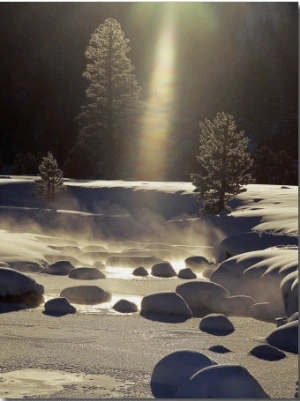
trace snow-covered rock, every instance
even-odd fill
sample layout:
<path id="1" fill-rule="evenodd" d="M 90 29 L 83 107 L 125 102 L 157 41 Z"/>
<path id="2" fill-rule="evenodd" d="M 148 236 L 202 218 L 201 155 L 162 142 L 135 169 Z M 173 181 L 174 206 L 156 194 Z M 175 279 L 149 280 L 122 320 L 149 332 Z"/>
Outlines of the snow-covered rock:
<path id="1" fill-rule="evenodd" d="M 22 273 L 9 268 L 0 267 L 0 302 L 24 304 L 28 306 L 37 306 L 43 302 L 44 287 L 36 282 L 35 280 Z"/>
<path id="2" fill-rule="evenodd" d="M 86 252 L 82 253 L 81 258 L 83 260 L 88 263 L 92 263 L 99 262 L 99 261 L 105 263 L 106 259 L 111 255 L 111 253 L 107 251 L 97 251 L 99 252 L 93 251 L 95 252 Z"/>
<path id="3" fill-rule="evenodd" d="M 291 322 L 281 326 L 272 331 L 266 338 L 267 342 L 271 345 L 280 349 L 281 350 L 298 354 L 298 320 Z"/>
<path id="4" fill-rule="evenodd" d="M 294 322 L 292 321 L 297 321 L 298 319 L 298 311 L 294 313 L 287 319 L 287 323 Z"/>
<path id="5" fill-rule="evenodd" d="M 0 267 L 3 267 L 10 268 L 9 264 L 5 262 L 1 261 L 0 262 Z"/>
<path id="6" fill-rule="evenodd" d="M 111 299 L 111 294 L 97 286 L 88 286 L 82 285 L 84 286 L 80 286 L 68 287 L 61 291 L 60 297 L 65 297 L 71 302 L 79 304 L 84 304 L 91 305 L 100 303 L 107 302 Z"/>
<path id="7" fill-rule="evenodd" d="M 217 314 L 211 314 L 206 316 L 201 319 L 199 326 L 200 330 L 201 330 L 210 334 L 215 335 L 226 335 L 230 334 L 235 330 L 233 325 L 232 323 L 225 315 L 215 313 Z"/>
<path id="8" fill-rule="evenodd" d="M 286 357 L 286 355 L 284 352 L 277 348 L 268 344 L 261 344 L 263 345 L 258 345 L 251 349 L 252 350 L 248 353 L 258 358 L 270 361 L 274 361 L 282 359 Z"/>
<path id="9" fill-rule="evenodd" d="M 60 298 L 54 298 L 46 302 L 44 306 L 46 314 L 61 315 L 67 314 L 71 313 L 71 314 L 76 312 L 76 308 L 70 304 L 68 300 L 67 299 L 63 297 L 58 297 Z"/>
<path id="10" fill-rule="evenodd" d="M 132 273 L 135 276 L 139 276 L 144 277 L 149 275 L 149 274 L 145 267 L 141 266 L 140 266 L 136 268 L 135 268 Z"/>
<path id="11" fill-rule="evenodd" d="M 123 299 L 121 299 L 114 304 L 113 309 L 121 313 L 130 313 L 137 312 L 138 310 L 138 308 L 136 304 L 127 300 Z"/>
<path id="12" fill-rule="evenodd" d="M 143 298 L 141 304 L 141 314 L 150 313 L 189 317 L 193 315 L 189 307 L 181 296 L 174 292 L 162 292 L 148 295 Z"/>
<path id="13" fill-rule="evenodd" d="M 69 275 L 68 275 L 70 278 L 82 280 L 92 280 L 101 279 L 106 277 L 105 274 L 100 271 L 96 268 L 80 267 L 79 267 L 70 271 Z"/>
<path id="14" fill-rule="evenodd" d="M 221 262 L 230 257 L 236 255 L 253 251 L 261 250 L 280 245 L 298 245 L 298 238 L 295 236 L 275 234 L 264 232 L 253 232 L 245 232 L 235 235 L 224 238 L 214 249 L 214 255 L 217 261 L 217 262 Z"/>
<path id="15" fill-rule="evenodd" d="M 153 276 L 164 277 L 173 277 L 177 275 L 173 267 L 170 263 L 166 261 L 162 261 L 162 262 L 155 263 L 151 268 L 151 273 Z"/>
<path id="16" fill-rule="evenodd" d="M 177 398 L 216 398 L 220 399 L 229 398 L 259 398 L 261 399 L 270 398 L 255 378 L 250 374 L 246 368 L 239 365 L 229 365 L 215 365 L 206 367 L 202 369 L 189 378 L 182 382 L 174 396 Z"/>
<path id="17" fill-rule="evenodd" d="M 202 276 L 205 278 L 210 279 L 212 272 L 216 269 L 212 268 L 207 268 L 202 272 Z"/>
<path id="18" fill-rule="evenodd" d="M 135 268 L 141 265 L 148 267 L 152 266 L 153 264 L 158 262 L 161 261 L 157 258 L 152 256 L 129 256 L 125 255 L 125 256 L 120 254 L 120 255 L 109 256 L 106 260 L 106 264 L 107 266 L 116 267 L 120 267 Z"/>
<path id="19" fill-rule="evenodd" d="M 196 313 L 199 312 L 219 312 L 220 308 L 226 297 L 230 296 L 229 292 L 225 288 L 218 284 L 211 282 L 203 280 L 194 281 L 182 284 L 176 287 L 176 291 L 186 302 L 189 306 L 192 311 Z"/>
<path id="20" fill-rule="evenodd" d="M 298 265 L 297 248 L 293 247 L 274 247 L 263 250 L 249 252 L 235 256 L 221 263 L 219 267 L 212 273 L 210 280 L 224 286 L 233 295 L 247 295 L 252 297 L 256 303 L 265 302 L 270 302 L 278 312 L 280 316 L 284 311 L 284 303 L 280 288 L 283 278 L 292 271 L 296 270 Z M 288 293 L 291 289 L 287 285 Z"/>
<path id="21" fill-rule="evenodd" d="M 65 260 L 61 260 L 49 265 L 50 266 L 45 267 L 41 272 L 42 273 L 53 275 L 58 275 L 65 276 L 69 275 L 70 271 L 74 269 L 74 267 L 69 261 Z"/>
<path id="22" fill-rule="evenodd" d="M 41 271 L 43 268 L 44 267 L 40 264 L 35 262 L 23 261 L 12 261 L 8 263 L 8 265 L 10 268 L 20 272 L 26 273 L 34 273 L 41 272 Z"/>
<path id="23" fill-rule="evenodd" d="M 75 267 L 77 267 L 81 265 L 81 262 L 76 258 L 70 255 L 66 254 L 61 254 L 57 255 L 57 254 L 52 255 L 46 254 L 47 255 L 44 255 L 48 265 L 53 264 L 57 262 L 63 261 L 67 261 L 72 265 Z"/>
<path id="24" fill-rule="evenodd" d="M 167 355 L 156 364 L 153 370 L 150 384 L 152 393 L 155 398 L 173 398 L 180 384 L 200 370 L 208 366 L 215 365 L 216 363 L 205 355 L 195 351 L 187 350 L 179 350 Z"/>
<path id="25" fill-rule="evenodd" d="M 227 353 L 232 351 L 226 347 L 222 345 L 214 345 L 216 346 L 212 346 L 208 349 L 213 352 L 222 354 Z"/>
<path id="26" fill-rule="evenodd" d="M 280 285 L 280 289 L 285 307 L 286 314 L 289 316 L 298 311 L 298 271 L 296 270 L 292 272 L 283 278 Z"/>
<path id="27" fill-rule="evenodd" d="M 104 263 L 100 261 L 97 261 L 93 263 L 93 267 L 102 270 L 100 269 L 105 269 L 105 265 Z"/>
<path id="28" fill-rule="evenodd" d="M 256 303 L 251 306 L 250 312 L 252 317 L 259 320 L 266 321 L 270 321 L 274 322 L 276 318 L 280 317 L 282 316 L 284 312 L 281 307 L 279 310 L 275 305 L 269 302 L 259 302 L 261 303 Z"/>
<path id="29" fill-rule="evenodd" d="M 196 270 L 198 272 L 202 272 L 210 266 L 209 261 L 203 256 L 191 256 L 185 259 L 185 263 L 186 267 Z"/>
<path id="30" fill-rule="evenodd" d="M 181 269 L 178 273 L 178 278 L 187 279 L 196 279 L 197 277 L 197 275 L 189 268 L 184 268 L 186 269 Z"/>
<path id="31" fill-rule="evenodd" d="M 107 248 L 101 245 L 87 245 L 82 248 L 82 252 L 84 253 L 89 252 L 106 252 L 108 251 Z"/>
<path id="32" fill-rule="evenodd" d="M 255 302 L 253 298 L 249 296 L 241 295 L 234 295 L 236 296 L 231 296 L 224 299 L 224 301 L 221 306 L 221 310 L 225 313 L 230 315 L 241 316 L 250 316 L 251 314 L 251 308 L 252 306 Z"/>

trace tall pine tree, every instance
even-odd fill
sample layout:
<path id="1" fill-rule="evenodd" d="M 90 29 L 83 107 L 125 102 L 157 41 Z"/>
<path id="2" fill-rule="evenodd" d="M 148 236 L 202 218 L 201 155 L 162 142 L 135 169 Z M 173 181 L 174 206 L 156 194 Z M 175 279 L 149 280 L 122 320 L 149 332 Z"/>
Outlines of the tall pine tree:
<path id="1" fill-rule="evenodd" d="M 222 112 L 217 114 L 213 121 L 206 119 L 204 123 L 200 122 L 201 133 L 199 140 L 200 145 L 199 147 L 200 153 L 196 158 L 200 165 L 200 172 L 191 174 L 192 183 L 196 187 L 194 191 L 198 201 L 202 203 L 202 207 L 199 212 L 201 216 L 218 214 L 223 210 L 229 207 L 225 204 L 236 195 L 247 190 L 242 186 L 254 182 L 249 172 L 252 162 L 250 154 L 247 150 L 249 139 L 244 135 L 244 131 L 238 132 L 234 117 L 226 113 Z"/>
<path id="2" fill-rule="evenodd" d="M 122 169 L 122 153 L 125 146 L 129 141 L 134 125 L 134 120 L 138 113 L 140 105 L 139 98 L 141 89 L 134 73 L 134 68 L 127 54 L 131 49 L 128 45 L 129 39 L 126 39 L 119 23 L 114 18 L 107 18 L 95 31 L 91 36 L 85 55 L 89 61 L 83 76 L 89 83 L 86 93 L 89 103 L 80 107 L 81 111 L 77 118 L 80 128 L 77 144 L 70 154 L 66 165 L 68 174 L 72 172 L 70 166 L 78 163 L 78 153 L 82 152 L 84 157 L 91 159 L 83 161 L 94 167 L 93 176 L 103 178 L 118 178 Z M 97 147 L 89 147 L 97 142 Z"/>

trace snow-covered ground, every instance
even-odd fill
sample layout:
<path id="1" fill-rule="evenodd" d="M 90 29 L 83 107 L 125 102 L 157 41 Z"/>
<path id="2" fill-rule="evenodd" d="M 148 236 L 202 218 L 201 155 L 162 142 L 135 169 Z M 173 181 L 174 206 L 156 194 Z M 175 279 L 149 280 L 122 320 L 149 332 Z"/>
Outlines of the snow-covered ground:
<path id="1" fill-rule="evenodd" d="M 44 301 L 57 297 L 65 288 L 79 285 L 96 286 L 111 294 L 111 298 L 105 302 L 90 305 L 71 302 L 77 309 L 77 313 L 58 317 L 44 314 L 44 303 L 37 307 L 6 313 L 3 306 L 1 319 L 4 348 L 0 352 L 0 377 L 4 390 L 0 396 L 14 398 L 25 396 L 104 398 L 102 397 L 151 397 L 150 378 L 155 365 L 163 356 L 180 349 L 198 350 L 221 364 L 235 363 L 246 367 L 271 398 L 293 398 L 297 376 L 297 358 L 294 352 L 285 351 L 287 356 L 279 361 L 268 362 L 248 355 L 252 347 L 265 341 L 268 335 L 276 329 L 275 317 L 292 314 L 297 310 L 298 218 L 298 187 L 281 185 L 248 185 L 247 190 L 230 201 L 231 213 L 201 220 L 196 216 L 199 206 L 194 197 L 192 184 L 185 182 L 95 181 L 66 180 L 67 191 L 63 199 L 49 206 L 35 195 L 35 177 L 13 177 L 0 179 L 0 265 L 16 269 L 45 287 Z M 177 277 L 158 277 L 151 274 L 151 266 L 156 262 L 169 261 L 177 274 L 187 266 L 186 258 L 200 256 L 207 258 L 209 274 L 197 265 L 193 270 L 196 275 L 195 281 L 213 282 L 225 287 L 232 297 L 241 295 L 253 298 L 255 305 L 253 315 L 244 316 L 228 315 L 235 327 L 234 334 L 219 338 L 199 330 L 199 315 L 173 323 L 165 316 L 154 318 L 140 314 L 143 297 L 154 293 L 175 292 L 178 286 L 191 281 Z M 69 261 L 73 268 L 95 267 L 105 274 L 105 278 L 90 280 L 76 280 L 67 276 L 41 273 L 47 266 L 62 260 Z M 137 304 L 138 312 L 126 314 L 116 312 L 112 307 L 120 298 Z M 208 347 L 218 344 L 226 345 L 232 352 L 224 354 L 213 353 Z M 141 265 L 147 269 L 148 276 L 133 276 L 133 269 Z M 9 375 L 21 376 L 20 368 L 25 374 L 17 387 Z M 48 381 L 37 377 L 45 369 L 50 370 Z M 224 313 L 226 300 L 215 312 Z M 30 386 L 33 378 L 39 387 Z"/>

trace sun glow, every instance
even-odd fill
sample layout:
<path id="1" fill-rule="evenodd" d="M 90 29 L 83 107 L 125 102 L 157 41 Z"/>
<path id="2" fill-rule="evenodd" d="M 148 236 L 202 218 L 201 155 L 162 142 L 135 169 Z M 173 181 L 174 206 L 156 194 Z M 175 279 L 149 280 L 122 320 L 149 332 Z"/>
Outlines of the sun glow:
<path id="1" fill-rule="evenodd" d="M 139 164 L 138 173 L 143 175 L 143 179 L 163 179 L 165 167 L 164 164 L 166 157 L 165 153 L 167 145 L 175 95 L 175 36 L 173 19 L 173 15 L 170 11 L 160 33 L 155 54 L 155 59 L 148 92 L 148 97 L 146 103 L 146 109 L 142 118 L 141 137 L 139 149 Z"/>

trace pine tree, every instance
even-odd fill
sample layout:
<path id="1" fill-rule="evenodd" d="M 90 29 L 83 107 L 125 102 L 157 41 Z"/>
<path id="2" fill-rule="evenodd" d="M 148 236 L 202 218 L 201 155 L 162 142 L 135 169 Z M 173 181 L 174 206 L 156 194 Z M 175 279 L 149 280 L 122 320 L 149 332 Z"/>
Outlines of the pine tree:
<path id="1" fill-rule="evenodd" d="M 39 170 L 41 179 L 37 184 L 38 193 L 45 197 L 47 200 L 53 201 L 57 195 L 65 190 L 65 187 L 63 183 L 63 172 L 59 169 L 57 161 L 53 156 L 51 152 L 48 152 L 47 156 L 42 158 L 42 160 L 39 166 Z"/>
<path id="2" fill-rule="evenodd" d="M 95 143 L 93 137 L 98 141 L 97 149 L 91 149 L 91 154 L 96 159 L 91 162 L 101 166 L 107 178 L 115 178 L 120 172 L 120 156 L 124 144 L 128 144 L 128 136 L 132 130 L 134 120 L 138 113 L 140 106 L 139 97 L 141 89 L 134 73 L 134 68 L 127 54 L 131 49 L 128 45 L 129 39 L 125 39 L 119 23 L 114 18 L 108 18 L 92 33 L 85 55 L 89 61 L 83 76 L 90 82 L 85 94 L 90 101 L 88 104 L 81 106 L 81 112 L 76 119 L 80 126 L 78 141 L 75 146 L 82 147 L 86 137 L 89 137 L 88 141 Z"/>
<path id="3" fill-rule="evenodd" d="M 249 139 L 245 136 L 244 131 L 236 132 L 237 127 L 233 116 L 223 112 L 218 112 L 212 122 L 206 118 L 204 123 L 200 122 L 201 133 L 199 139 L 200 146 L 199 147 L 200 153 L 196 158 L 200 166 L 200 172 L 191 174 L 192 184 L 196 187 L 194 191 L 198 201 L 202 203 L 202 207 L 199 212 L 201 216 L 219 214 L 222 210 L 230 208 L 225 204 L 236 195 L 247 190 L 242 186 L 254 182 L 249 171 L 252 165 L 250 154 L 247 150 Z"/>

